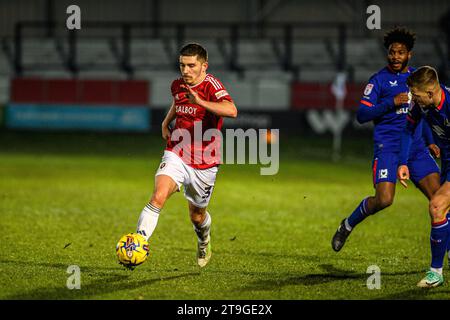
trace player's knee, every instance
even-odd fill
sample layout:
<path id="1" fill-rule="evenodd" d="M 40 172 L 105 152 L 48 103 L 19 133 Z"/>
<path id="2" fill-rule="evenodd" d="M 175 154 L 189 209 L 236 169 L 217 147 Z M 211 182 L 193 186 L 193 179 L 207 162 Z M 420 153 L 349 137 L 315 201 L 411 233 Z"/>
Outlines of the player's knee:
<path id="1" fill-rule="evenodd" d="M 190 216 L 192 223 L 196 225 L 201 225 L 204 220 L 204 216 L 200 213 L 191 213 Z"/>
<path id="2" fill-rule="evenodd" d="M 202 216 L 200 215 L 191 215 L 191 222 L 196 225 L 201 225 L 202 220 Z"/>
<path id="3" fill-rule="evenodd" d="M 438 222 L 442 221 L 445 217 L 446 213 L 446 207 L 445 202 L 442 201 L 438 198 L 432 198 L 429 204 L 429 213 L 431 218 L 433 222 Z"/>
<path id="4" fill-rule="evenodd" d="M 190 211 L 190 216 L 192 223 L 196 225 L 200 225 L 204 220 L 206 215 L 206 211 L 204 209 L 200 208 L 192 208 L 191 206 Z"/>
<path id="5" fill-rule="evenodd" d="M 384 209 L 392 205 L 393 203 L 394 197 L 390 195 L 384 195 L 384 196 L 377 198 L 376 205 L 377 211 Z"/>

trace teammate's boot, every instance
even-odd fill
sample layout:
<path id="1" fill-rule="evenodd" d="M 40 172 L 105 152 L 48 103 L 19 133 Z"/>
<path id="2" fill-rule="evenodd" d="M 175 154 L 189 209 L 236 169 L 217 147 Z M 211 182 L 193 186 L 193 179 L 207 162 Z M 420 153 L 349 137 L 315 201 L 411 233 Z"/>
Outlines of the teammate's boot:
<path id="1" fill-rule="evenodd" d="M 431 270 L 430 270 L 426 272 L 426 276 L 416 285 L 419 287 L 426 288 L 430 288 L 439 286 L 443 284 L 444 280 L 443 275 L 440 274 Z"/>
<path id="2" fill-rule="evenodd" d="M 345 226 L 345 218 L 341 223 L 337 230 L 332 239 L 332 246 L 333 250 L 337 252 L 341 250 L 344 245 L 347 238 L 350 235 L 351 231 L 348 231 Z"/>
<path id="3" fill-rule="evenodd" d="M 209 235 L 207 241 L 203 242 L 198 242 L 197 257 L 197 262 L 200 267 L 202 267 L 206 266 L 210 259 L 212 254 L 210 237 Z"/>

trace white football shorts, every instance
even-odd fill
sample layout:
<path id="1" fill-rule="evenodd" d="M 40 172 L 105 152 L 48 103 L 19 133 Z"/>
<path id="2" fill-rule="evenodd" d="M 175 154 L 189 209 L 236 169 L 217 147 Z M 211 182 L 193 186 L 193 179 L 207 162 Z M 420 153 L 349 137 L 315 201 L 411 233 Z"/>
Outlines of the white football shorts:
<path id="1" fill-rule="evenodd" d="M 174 153 L 170 151 L 165 150 L 161 162 L 155 175 L 155 177 L 159 175 L 166 175 L 172 178 L 178 186 L 179 191 L 184 186 L 184 194 L 185 198 L 199 208 L 204 208 L 208 206 L 213 190 L 218 170 L 218 166 L 202 170 L 193 168 L 184 163 L 181 158 Z"/>

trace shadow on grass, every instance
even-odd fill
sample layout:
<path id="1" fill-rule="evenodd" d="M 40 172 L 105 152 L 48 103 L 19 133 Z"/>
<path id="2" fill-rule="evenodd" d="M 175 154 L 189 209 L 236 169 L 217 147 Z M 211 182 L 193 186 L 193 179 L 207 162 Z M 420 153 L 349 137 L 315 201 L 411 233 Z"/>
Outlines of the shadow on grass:
<path id="1" fill-rule="evenodd" d="M 447 299 L 442 298 L 442 296 L 450 297 L 450 290 L 442 290 L 442 288 L 422 288 L 416 287 L 416 288 L 395 293 L 384 296 L 375 300 L 423 300 L 428 299 L 445 300 L 449 300 Z M 439 294 L 438 298 L 434 297 Z"/>
<path id="2" fill-rule="evenodd" d="M 364 284 L 370 274 L 364 273 L 357 273 L 354 271 L 339 269 L 330 264 L 322 264 L 317 266 L 325 272 L 320 273 L 308 274 L 299 276 L 293 275 L 288 275 L 283 278 L 256 281 L 243 289 L 244 291 L 263 290 L 271 291 L 279 289 L 284 286 L 297 285 L 311 286 L 320 285 L 327 283 L 352 280 L 361 280 Z M 418 274 L 422 273 L 423 269 L 418 271 L 398 272 L 387 273 L 383 271 L 383 275 L 390 276 L 396 276 Z"/>
<path id="3" fill-rule="evenodd" d="M 3 299 L 8 300 L 17 300 L 32 299 L 45 300 L 89 299 L 90 297 L 114 292 L 118 291 L 133 290 L 148 286 L 163 281 L 167 281 L 200 275 L 200 272 L 187 272 L 176 275 L 163 277 L 159 276 L 154 276 L 149 280 L 147 275 L 141 279 L 135 280 L 131 280 L 131 271 L 125 270 L 122 266 L 114 267 L 90 267 L 80 265 L 81 275 L 81 289 L 77 289 L 69 290 L 66 286 L 65 282 L 59 287 L 55 287 L 51 288 L 45 287 L 38 288 L 7 296 Z M 2 263 L 14 264 L 20 268 L 20 266 L 38 266 L 63 270 L 67 270 L 68 265 L 61 263 L 28 262 L 0 261 Z M 96 279 L 91 281 L 87 284 L 83 284 L 83 273 L 91 273 Z M 139 271 L 146 271 L 146 269 L 142 269 Z M 67 273 L 67 277 L 71 276 Z"/>
<path id="4" fill-rule="evenodd" d="M 324 257 L 320 255 L 308 255 L 301 253 L 277 252 L 255 251 L 246 250 L 245 253 L 243 251 L 241 254 L 246 257 L 251 257 L 259 260 L 266 261 L 268 258 L 272 260 L 281 259 L 291 259 L 297 261 L 304 261 L 315 262 L 319 263 L 324 261 Z M 237 257 L 236 250 L 222 249 L 213 248 L 213 255 L 217 256 L 221 255 L 222 257 L 226 256 Z M 177 251 L 182 252 L 192 253 L 193 249 L 191 248 L 175 248 Z M 357 257 L 346 257 L 344 258 L 348 261 L 360 261 L 361 259 Z"/>
<path id="5" fill-rule="evenodd" d="M 36 267 L 34 266 L 45 267 L 55 269 L 61 269 L 65 270 L 72 264 L 62 263 L 37 262 L 33 261 L 20 261 L 4 260 L 0 260 L 0 264 L 10 264 L 15 266 L 16 267 Z M 123 269 L 118 263 L 117 266 L 113 267 L 99 267 L 85 266 L 81 266 L 79 267 L 83 270 L 81 271 L 91 272 L 95 271 L 96 272 L 100 270 L 105 270 L 103 271 L 111 270 L 109 271 Z"/>
<path id="6" fill-rule="evenodd" d="M 168 281 L 193 276 L 199 275 L 198 271 L 174 276 L 160 277 L 152 279 L 133 281 L 128 281 L 130 275 L 114 275 L 95 280 L 89 284 L 85 285 L 82 282 L 80 291 L 78 289 L 70 290 L 65 286 L 54 288 L 39 288 L 22 293 L 8 296 L 4 299 L 9 300 L 39 299 L 40 300 L 55 300 L 60 299 L 64 300 L 71 299 L 85 299 L 97 295 L 106 294 L 118 291 L 133 290 L 160 282 L 161 281 Z"/>

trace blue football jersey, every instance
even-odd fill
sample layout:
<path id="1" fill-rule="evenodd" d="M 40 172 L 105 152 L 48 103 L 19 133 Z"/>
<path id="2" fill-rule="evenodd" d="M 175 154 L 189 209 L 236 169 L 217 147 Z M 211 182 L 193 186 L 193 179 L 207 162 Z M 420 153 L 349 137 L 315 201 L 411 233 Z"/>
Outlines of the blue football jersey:
<path id="1" fill-rule="evenodd" d="M 372 76 L 365 88 L 363 97 L 362 97 L 357 114 L 357 118 L 360 123 L 371 121 L 374 123 L 374 131 L 373 135 L 374 141 L 374 154 L 381 152 L 391 152 L 396 153 L 400 152 L 400 145 L 401 135 L 404 130 L 406 123 L 406 116 L 409 110 L 409 104 L 405 104 L 398 106 L 394 106 L 394 97 L 400 93 L 409 92 L 406 82 L 407 78 L 415 70 L 409 66 L 407 72 L 401 73 L 394 72 L 387 66 Z M 419 127 L 415 132 L 411 149 L 411 153 L 416 152 L 425 148 L 425 143 L 422 137 L 422 125 L 419 121 Z"/>
<path id="2" fill-rule="evenodd" d="M 431 129 L 434 140 L 441 150 L 441 159 L 448 163 L 450 160 L 450 89 L 442 85 L 441 86 L 442 90 L 441 95 L 441 103 L 435 108 L 423 108 L 418 105 L 413 104 L 407 116 L 408 124 L 406 128 L 406 131 L 409 135 L 416 134 L 419 129 L 417 127 L 421 119 L 425 120 Z M 414 142 L 408 141 L 407 149 L 405 148 L 406 144 L 403 142 L 402 149 L 402 165 L 406 162 L 408 155 L 409 148 L 413 148 Z"/>

